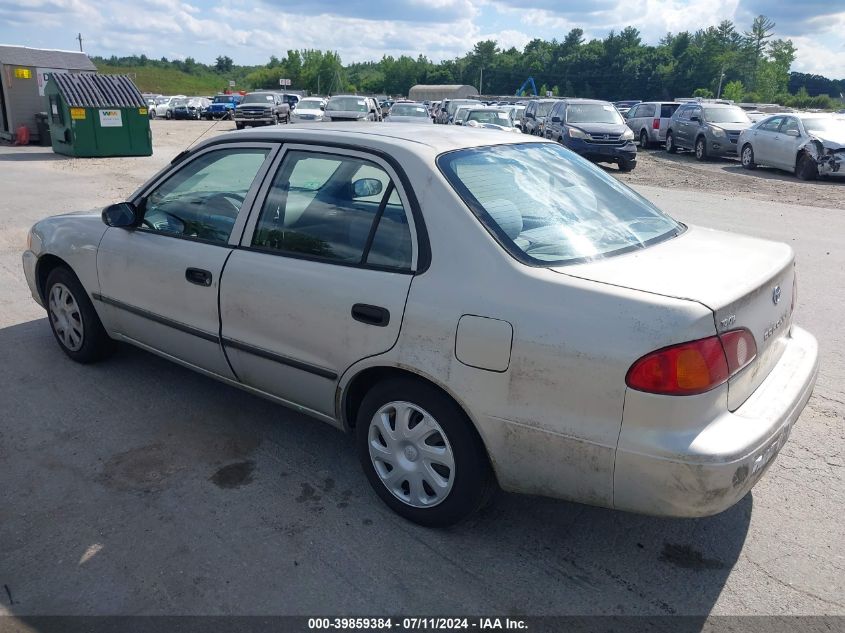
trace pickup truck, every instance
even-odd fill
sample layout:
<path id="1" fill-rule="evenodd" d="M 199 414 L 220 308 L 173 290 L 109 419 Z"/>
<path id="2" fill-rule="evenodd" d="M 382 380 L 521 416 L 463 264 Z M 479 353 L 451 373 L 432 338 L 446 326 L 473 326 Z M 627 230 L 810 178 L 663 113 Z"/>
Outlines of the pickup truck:
<path id="1" fill-rule="evenodd" d="M 234 109 L 234 118 L 237 129 L 242 129 L 246 126 L 274 125 L 282 122 L 289 123 L 291 107 L 283 94 L 269 91 L 258 91 L 246 94 L 242 102 Z"/>

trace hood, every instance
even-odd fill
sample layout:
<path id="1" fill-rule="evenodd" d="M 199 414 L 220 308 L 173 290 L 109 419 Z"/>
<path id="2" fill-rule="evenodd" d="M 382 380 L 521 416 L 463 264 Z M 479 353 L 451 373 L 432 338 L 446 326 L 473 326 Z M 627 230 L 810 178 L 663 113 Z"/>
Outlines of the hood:
<path id="1" fill-rule="evenodd" d="M 717 127 L 729 132 L 741 132 L 749 128 L 754 123 L 710 123 L 708 124 L 714 127 Z"/>
<path id="2" fill-rule="evenodd" d="M 408 123 L 415 123 L 422 124 L 431 123 L 431 119 L 427 117 L 410 116 L 390 115 L 384 119 L 385 122 Z"/>
<path id="3" fill-rule="evenodd" d="M 836 150 L 845 148 L 845 129 L 838 131 L 834 131 L 822 133 L 813 133 L 810 138 L 815 138 L 822 142 L 823 146 L 828 149 Z"/>
<path id="4" fill-rule="evenodd" d="M 327 109 L 324 113 L 324 117 L 335 119 L 363 119 L 367 117 L 369 113 L 367 112 L 353 111 L 333 110 L 329 111 Z"/>
<path id="5" fill-rule="evenodd" d="M 628 128 L 626 124 L 597 123 L 591 122 L 585 122 L 583 123 L 578 123 L 566 124 L 570 127 L 574 127 L 583 131 L 591 135 L 606 134 L 613 136 L 618 136 L 623 134 Z"/>
<path id="6" fill-rule="evenodd" d="M 293 114 L 297 116 L 324 116 L 324 111 L 320 109 L 308 109 L 298 107 L 293 110 Z"/>

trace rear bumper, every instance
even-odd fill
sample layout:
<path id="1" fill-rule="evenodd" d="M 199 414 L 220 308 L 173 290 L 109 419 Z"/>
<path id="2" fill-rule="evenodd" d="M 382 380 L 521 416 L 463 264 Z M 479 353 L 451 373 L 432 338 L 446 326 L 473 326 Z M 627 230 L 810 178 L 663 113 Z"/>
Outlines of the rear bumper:
<path id="1" fill-rule="evenodd" d="M 614 472 L 614 508 L 654 515 L 681 517 L 700 517 L 718 513 L 737 503 L 757 482 L 783 446 L 812 393 L 818 372 L 818 347 L 814 337 L 800 328 L 793 327 L 789 344 L 780 361 L 754 393 L 733 413 L 723 409 L 704 414 L 703 419 L 691 426 L 683 417 L 685 411 L 695 411 L 695 396 L 673 399 L 687 401 L 677 407 L 678 418 L 664 417 L 667 398 L 628 390 Z"/>

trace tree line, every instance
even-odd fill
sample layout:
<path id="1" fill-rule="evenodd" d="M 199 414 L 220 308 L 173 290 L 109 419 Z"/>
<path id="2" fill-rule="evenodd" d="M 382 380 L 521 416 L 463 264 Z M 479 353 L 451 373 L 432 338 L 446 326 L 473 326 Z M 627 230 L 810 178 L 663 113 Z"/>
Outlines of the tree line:
<path id="1" fill-rule="evenodd" d="M 483 94 L 513 95 L 528 77 L 533 77 L 541 95 L 548 91 L 556 95 L 618 100 L 625 99 L 662 100 L 693 96 L 719 96 L 737 101 L 773 102 L 800 107 L 842 107 L 832 99 L 841 99 L 845 93 L 845 79 L 836 80 L 817 75 L 789 72 L 797 51 L 791 39 L 774 38 L 776 23 L 760 14 L 744 32 L 729 20 L 692 32 L 667 33 L 656 45 L 643 44 L 639 30 L 633 27 L 609 32 L 605 38 L 587 40 L 581 28 L 572 29 L 560 40 L 533 39 L 522 50 L 501 48 L 495 40 L 480 41 L 463 56 L 435 63 L 424 56 L 383 56 L 380 60 L 344 65 L 337 52 L 310 49 L 288 50 L 284 58 L 274 56 L 264 66 L 238 66 L 227 56 L 219 56 L 213 64 L 202 64 L 190 57 L 183 60 L 148 60 L 145 55 L 101 60 L 113 66 L 159 65 L 173 67 L 188 73 L 216 73 L 247 89 L 279 87 L 279 78 L 291 79 L 291 88 L 325 95 L 346 91 L 405 96 L 414 84 L 472 84 Z"/>

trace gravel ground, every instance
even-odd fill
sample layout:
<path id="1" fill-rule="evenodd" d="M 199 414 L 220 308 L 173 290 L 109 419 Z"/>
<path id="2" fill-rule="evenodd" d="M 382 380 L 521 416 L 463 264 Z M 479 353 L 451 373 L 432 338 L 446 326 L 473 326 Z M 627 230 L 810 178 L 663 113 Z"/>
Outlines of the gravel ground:
<path id="1" fill-rule="evenodd" d="M 696 160 L 693 154 L 682 152 L 672 155 L 661 149 L 639 151 L 637 168 L 629 173 L 620 173 L 611 167 L 613 175 L 629 185 L 642 185 L 681 190 L 691 190 L 721 194 L 732 197 L 741 197 L 764 201 L 838 209 L 845 209 L 845 174 L 833 176 L 813 182 L 799 180 L 792 174 L 775 169 L 759 167 L 754 171 L 744 169 L 737 159 L 723 158 L 713 159 L 703 162 Z"/>
<path id="2" fill-rule="evenodd" d="M 816 391 L 780 456 L 754 490 L 729 511 L 701 520 L 658 519 L 547 499 L 502 494 L 494 507 L 453 530 L 429 530 L 407 523 L 386 509 L 369 489 L 348 439 L 330 427 L 125 345 L 106 363 L 79 367 L 63 355 L 52 338 L 43 310 L 32 301 L 19 262 L 29 225 L 46 215 L 104 205 L 124 198 L 201 134 L 232 130 L 233 123 L 153 121 L 154 157 L 68 160 L 41 148 L 0 147 L 0 181 L 6 193 L 0 209 L 0 473 L 0 615 L 57 614 L 456 614 L 845 614 L 845 526 L 841 520 L 845 501 L 845 331 L 842 326 L 845 278 L 845 187 L 842 182 L 805 183 L 768 169 L 746 173 L 733 161 L 698 163 L 692 157 L 645 151 L 635 171 L 620 178 L 681 221 L 788 242 L 797 254 L 801 285 L 797 322 L 818 337 L 823 361 Z"/>

